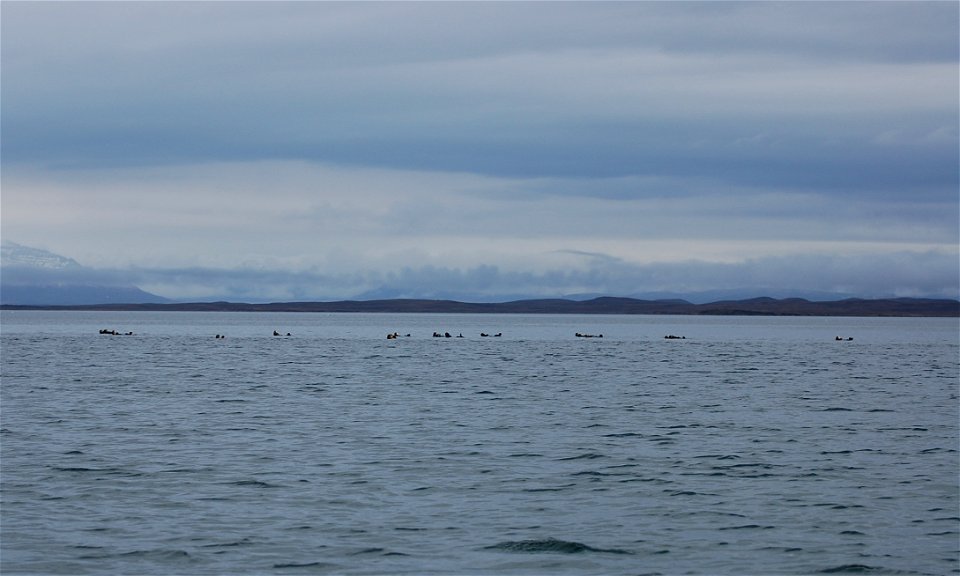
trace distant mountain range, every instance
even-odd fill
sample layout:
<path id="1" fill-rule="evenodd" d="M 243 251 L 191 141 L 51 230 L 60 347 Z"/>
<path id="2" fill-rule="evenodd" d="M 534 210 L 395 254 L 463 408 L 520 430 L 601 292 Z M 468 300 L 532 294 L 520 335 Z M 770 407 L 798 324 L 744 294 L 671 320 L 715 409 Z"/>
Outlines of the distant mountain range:
<path id="1" fill-rule="evenodd" d="M 142 290 L 137 287 L 85 267 L 74 260 L 45 250 L 25 246 L 12 242 L 4 241 L 0 247 L 0 265 L 2 269 L 0 276 L 0 305 L 80 305 L 136 302 L 141 303 L 163 303 L 169 300 Z"/>
<path id="2" fill-rule="evenodd" d="M 160 303 L 170 301 L 134 287 L 74 284 L 21 285 L 4 283 L 0 287 L 0 304 L 5 305 L 26 305 L 40 306 L 53 304 L 71 306 L 135 302 Z"/>
<path id="3" fill-rule="evenodd" d="M 600 297 L 582 301 L 562 299 L 521 300 L 501 303 L 472 303 L 447 300 L 392 299 L 380 300 L 321 302 L 297 302 L 258 304 L 221 302 L 152 304 L 105 304 L 82 306 L 17 306 L 3 305 L 2 309 L 66 309 L 130 311 L 214 311 L 287 312 L 369 312 L 392 313 L 515 313 L 538 314 L 636 314 L 723 315 L 812 316 L 887 316 L 910 317 L 960 317 L 960 301 L 952 300 L 900 298 L 892 299 L 848 299 L 832 301 L 812 301 L 798 298 L 776 299 L 766 297 L 743 300 L 730 300 L 701 304 L 694 304 L 684 300 L 641 300 L 632 298 Z"/>
<path id="4" fill-rule="evenodd" d="M 396 297 L 381 290 L 380 297 L 370 293 L 356 300 L 259 303 L 219 302 L 178 303 L 142 290 L 130 283 L 129 276 L 114 271 L 90 269 L 69 258 L 43 250 L 5 241 L 0 252 L 0 307 L 7 308 L 114 310 L 185 310 L 360 312 L 602 314 L 696 314 L 857 316 L 960 316 L 960 303 L 956 300 L 895 298 L 889 299 L 858 299 L 823 293 L 778 293 L 768 297 L 743 299 L 744 291 L 720 291 L 685 294 L 657 293 L 634 294 L 630 297 L 612 297 L 600 294 L 580 294 L 551 299 L 527 299 L 520 295 L 497 302 L 485 300 L 474 301 L 463 295 L 414 299 Z"/>

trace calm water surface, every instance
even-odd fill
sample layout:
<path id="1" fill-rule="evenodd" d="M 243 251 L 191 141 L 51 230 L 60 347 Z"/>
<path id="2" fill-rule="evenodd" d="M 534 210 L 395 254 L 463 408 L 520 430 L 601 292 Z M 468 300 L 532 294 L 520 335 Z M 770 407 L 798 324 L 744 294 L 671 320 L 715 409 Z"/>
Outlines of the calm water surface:
<path id="1" fill-rule="evenodd" d="M 960 512 L 958 508 L 958 321 L 952 319 L 804 318 L 626 316 L 4 312 L 0 316 L 0 488 L 0 573 L 14 574 L 960 574 Z M 135 333 L 131 336 L 100 336 L 100 328 Z M 603 334 L 603 338 L 575 338 L 574 332 Z M 434 331 L 450 332 L 455 338 L 431 338 Z"/>

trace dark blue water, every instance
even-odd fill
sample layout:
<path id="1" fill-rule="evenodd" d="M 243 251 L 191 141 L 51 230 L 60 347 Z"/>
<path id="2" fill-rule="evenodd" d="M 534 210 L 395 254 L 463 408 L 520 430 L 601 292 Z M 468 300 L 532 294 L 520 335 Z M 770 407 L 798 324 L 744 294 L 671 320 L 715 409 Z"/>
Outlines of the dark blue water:
<path id="1" fill-rule="evenodd" d="M 960 573 L 960 512 L 958 508 L 958 321 L 949 319 L 713 318 L 621 316 L 570 316 L 2 312 L 0 421 L 0 573 L 33 574 L 951 574 Z M 135 333 L 131 336 L 99 335 L 102 328 Z M 574 332 L 604 334 L 603 338 L 576 338 Z M 434 330 L 465 338 L 431 338 Z"/>

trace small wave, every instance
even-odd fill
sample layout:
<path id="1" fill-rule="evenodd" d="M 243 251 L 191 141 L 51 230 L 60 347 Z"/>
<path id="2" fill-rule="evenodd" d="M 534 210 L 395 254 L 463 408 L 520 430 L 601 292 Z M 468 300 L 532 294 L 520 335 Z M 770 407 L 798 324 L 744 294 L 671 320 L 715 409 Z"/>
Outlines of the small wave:
<path id="1" fill-rule="evenodd" d="M 585 459 L 589 459 L 604 458 L 605 456 L 601 454 L 595 453 L 586 453 L 576 456 L 561 458 L 556 459 L 559 461 L 565 461 Z"/>
<path id="2" fill-rule="evenodd" d="M 246 486 L 262 488 L 280 488 L 281 486 L 260 481 L 256 480 L 241 480 L 233 482 L 229 484 L 237 486 Z"/>
<path id="3" fill-rule="evenodd" d="M 131 477 L 139 477 L 144 475 L 142 473 L 115 468 L 110 467 L 106 468 L 71 467 L 55 467 L 50 467 L 55 471 L 60 472 L 83 473 L 96 473 L 110 475 L 117 475 Z"/>
<path id="4" fill-rule="evenodd" d="M 553 553 L 572 554 L 588 552 L 622 554 L 632 554 L 628 551 L 617 549 L 602 549 L 592 547 L 583 543 L 547 538 L 548 539 L 513 541 L 507 541 L 484 547 L 484 549 L 512 552 L 539 553 Z"/>
<path id="5" fill-rule="evenodd" d="M 701 511 L 693 511 L 673 514 L 673 516 L 680 517 L 716 516 L 723 517 L 746 518 L 748 517 L 743 514 L 713 510 L 703 510 Z"/>
<path id="6" fill-rule="evenodd" d="M 706 493 L 684 490 L 676 490 L 666 489 L 662 491 L 672 496 L 715 496 L 718 494 L 710 493 Z"/>
<path id="7" fill-rule="evenodd" d="M 685 476 L 696 476 L 719 477 L 725 477 L 730 476 L 724 472 L 714 471 L 716 472 L 706 472 L 702 473 L 698 472 L 683 472 L 678 474 Z"/>
<path id="8" fill-rule="evenodd" d="M 201 547 L 205 548 L 221 548 L 226 547 L 228 548 L 248 545 L 254 542 L 248 538 L 244 538 L 236 541 L 220 543 L 206 544 Z"/>
<path id="9" fill-rule="evenodd" d="M 778 551 L 778 552 L 791 553 L 799 552 L 803 551 L 803 548 L 795 547 L 771 546 L 762 547 L 761 550 Z"/>
<path id="10" fill-rule="evenodd" d="M 187 474 L 208 472 L 212 469 L 209 468 L 173 468 L 175 469 L 161 470 L 157 471 L 160 473 Z"/>
<path id="11" fill-rule="evenodd" d="M 740 463 L 738 464 L 732 464 L 725 466 L 716 466 L 712 468 L 717 469 L 728 469 L 745 468 L 749 468 L 753 467 L 765 469 L 770 469 L 774 467 L 773 465 L 764 463 Z"/>
<path id="12" fill-rule="evenodd" d="M 559 492 L 575 486 L 577 484 L 569 484 L 555 487 L 529 488 L 523 489 L 523 492 L 533 493 L 542 492 Z"/>
<path id="13" fill-rule="evenodd" d="M 646 439 L 659 445 L 668 445 L 673 444 L 677 441 L 675 439 L 664 436 L 651 436 L 646 438 Z"/>
<path id="14" fill-rule="evenodd" d="M 278 563 L 273 565 L 274 570 L 275 569 L 308 568 L 329 567 L 335 566 L 333 564 L 318 562 L 309 562 L 307 563 Z"/>
<path id="15" fill-rule="evenodd" d="M 115 556 L 122 557 L 138 557 L 160 559 L 165 560 L 182 559 L 189 558 L 190 554 L 183 550 L 170 550 L 158 549 L 156 550 L 139 550 L 118 554 Z"/>
<path id="16" fill-rule="evenodd" d="M 817 503 L 809 504 L 809 506 L 816 507 L 829 507 L 830 509 L 841 510 L 851 508 L 863 508 L 863 505 L 855 504 L 844 504 L 832 502 L 821 502 Z"/>
<path id="17" fill-rule="evenodd" d="M 111 558 L 113 555 L 109 553 L 100 553 L 98 554 L 85 554 L 78 556 L 78 559 L 83 560 L 101 560 Z"/>
<path id="18" fill-rule="evenodd" d="M 371 547 L 373 548 L 368 548 L 352 553 L 353 556 L 361 555 L 374 554 L 378 554 L 384 556 L 407 556 L 405 553 L 389 551 L 383 548 L 375 547 Z"/>
<path id="19" fill-rule="evenodd" d="M 829 574 L 856 574 L 876 572 L 887 572 L 886 569 L 859 564 L 847 564 L 838 566 L 821 570 L 820 573 Z"/>
<path id="20" fill-rule="evenodd" d="M 622 483 L 643 482 L 650 482 L 658 484 L 669 484 L 673 482 L 662 478 L 652 477 L 635 477 L 619 480 L 618 482 Z M 714 476 L 718 474 L 712 474 L 709 476 Z"/>

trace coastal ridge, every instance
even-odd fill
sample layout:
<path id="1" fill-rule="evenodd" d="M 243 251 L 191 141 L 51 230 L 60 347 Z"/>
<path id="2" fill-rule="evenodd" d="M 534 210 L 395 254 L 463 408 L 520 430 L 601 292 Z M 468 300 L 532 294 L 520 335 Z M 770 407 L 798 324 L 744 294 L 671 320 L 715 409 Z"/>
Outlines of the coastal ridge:
<path id="1" fill-rule="evenodd" d="M 800 298 L 777 299 L 764 297 L 741 300 L 725 300 L 702 304 L 694 304 L 681 299 L 649 300 L 621 297 L 599 297 L 589 300 L 549 299 L 521 300 L 497 303 L 474 303 L 449 300 L 412 299 L 352 300 L 316 302 L 239 303 L 235 302 L 143 303 L 80 305 L 1 305 L 2 310 L 81 310 L 104 311 L 200 311 L 255 312 L 453 313 L 582 314 L 698 315 L 827 316 L 948 317 L 960 317 L 960 301 L 948 299 L 895 298 L 885 299 L 864 299 L 854 298 L 831 301 L 812 301 Z"/>

